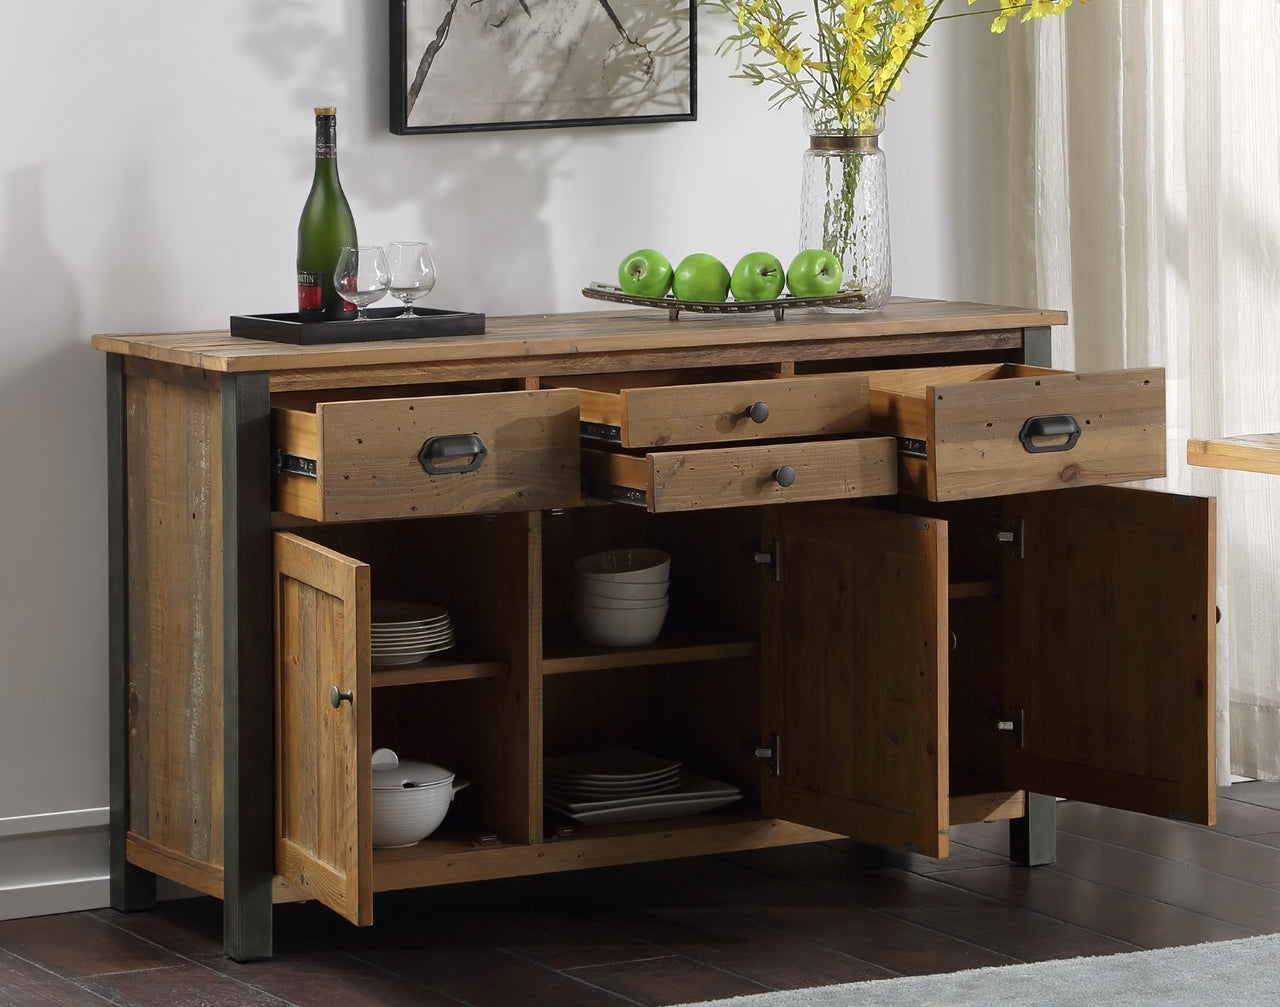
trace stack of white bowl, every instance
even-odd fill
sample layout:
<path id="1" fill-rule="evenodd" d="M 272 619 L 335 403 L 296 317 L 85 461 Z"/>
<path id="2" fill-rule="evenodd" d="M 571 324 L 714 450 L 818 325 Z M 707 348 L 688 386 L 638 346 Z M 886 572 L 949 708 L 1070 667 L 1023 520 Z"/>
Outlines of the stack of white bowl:
<path id="1" fill-rule="evenodd" d="M 652 643 L 659 635 L 668 610 L 669 555 L 661 550 L 645 548 L 609 550 L 587 556 L 575 561 L 575 591 L 572 606 L 575 621 L 582 636 L 591 643 L 607 646 L 640 646 Z"/>

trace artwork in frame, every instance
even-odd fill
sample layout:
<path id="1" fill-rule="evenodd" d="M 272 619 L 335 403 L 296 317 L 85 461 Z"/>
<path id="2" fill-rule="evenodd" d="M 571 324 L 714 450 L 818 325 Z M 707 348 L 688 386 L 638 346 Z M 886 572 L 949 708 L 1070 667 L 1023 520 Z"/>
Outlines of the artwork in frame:
<path id="1" fill-rule="evenodd" d="M 696 0 L 390 0 L 391 80 L 390 128 L 393 133 L 406 134 L 696 120 Z"/>

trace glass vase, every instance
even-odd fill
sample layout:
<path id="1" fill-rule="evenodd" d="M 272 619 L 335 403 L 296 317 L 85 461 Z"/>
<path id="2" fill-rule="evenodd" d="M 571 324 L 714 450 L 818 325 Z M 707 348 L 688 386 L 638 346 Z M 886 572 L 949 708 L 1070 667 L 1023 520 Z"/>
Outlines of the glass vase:
<path id="1" fill-rule="evenodd" d="M 811 142 L 802 159 L 800 248 L 825 248 L 842 262 L 845 287 L 860 288 L 866 298 L 861 310 L 876 310 L 888 302 L 891 286 L 891 262 L 886 161 L 878 140 L 884 124 L 884 109 L 863 114 L 855 125 L 845 126 L 805 110 L 805 125 Z"/>

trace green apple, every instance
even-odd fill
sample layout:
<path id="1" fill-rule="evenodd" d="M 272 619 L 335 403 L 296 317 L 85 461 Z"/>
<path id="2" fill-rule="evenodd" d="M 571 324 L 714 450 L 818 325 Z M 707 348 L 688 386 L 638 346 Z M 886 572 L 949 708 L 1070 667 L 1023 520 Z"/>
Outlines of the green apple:
<path id="1" fill-rule="evenodd" d="M 618 270 L 619 285 L 623 292 L 632 296 L 663 297 L 671 287 L 673 271 L 671 264 L 667 257 L 657 250 L 645 248 L 635 251 L 623 259 Z"/>
<path id="2" fill-rule="evenodd" d="M 787 271 L 786 278 L 787 285 L 792 294 L 798 297 L 805 297 L 836 294 L 840 289 L 843 279 L 843 271 L 840 261 L 831 253 L 822 249 L 804 249 L 796 255 Z"/>
<path id="3" fill-rule="evenodd" d="M 727 299 L 730 283 L 730 272 L 719 259 L 709 253 L 693 253 L 683 258 L 673 271 L 672 288 L 676 298 L 683 300 L 707 302 L 722 302 Z"/>
<path id="4" fill-rule="evenodd" d="M 734 267 L 730 280 L 730 290 L 736 300 L 741 301 L 771 300 L 780 296 L 784 288 L 786 275 L 782 265 L 776 257 L 768 252 L 752 252 L 743 256 Z"/>

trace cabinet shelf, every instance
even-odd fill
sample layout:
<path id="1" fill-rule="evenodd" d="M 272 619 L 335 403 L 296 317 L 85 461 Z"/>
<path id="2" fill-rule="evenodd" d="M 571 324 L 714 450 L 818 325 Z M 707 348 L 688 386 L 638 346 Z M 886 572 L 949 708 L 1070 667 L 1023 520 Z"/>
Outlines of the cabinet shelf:
<path id="1" fill-rule="evenodd" d="M 949 800 L 951 825 L 1021 818 L 1025 813 L 1026 803 L 1026 791 L 1005 789 L 993 784 L 973 780 L 953 783 Z"/>
<path id="2" fill-rule="evenodd" d="M 518 843 L 479 847 L 456 835 L 437 839 L 435 835 L 412 847 L 375 850 L 373 858 L 375 892 L 440 884 L 511 877 L 515 865 L 519 874 L 533 874 L 702 855 L 841 838 L 833 833 L 740 810 L 725 809 L 685 817 L 585 827 L 567 837 L 527 845 Z"/>
<path id="3" fill-rule="evenodd" d="M 481 679 L 501 678 L 507 675 L 510 667 L 508 661 L 486 658 L 464 652 L 450 652 L 445 656 L 428 660 L 420 664 L 386 667 L 373 667 L 371 675 L 371 684 L 373 688 L 418 684 Z"/>
<path id="4" fill-rule="evenodd" d="M 755 637 L 718 631 L 694 631 L 665 634 L 656 642 L 648 646 L 621 648 L 603 648 L 584 642 L 567 630 L 553 635 L 549 632 L 542 665 L 543 675 L 565 674 L 608 669 L 754 657 L 759 649 Z"/>

